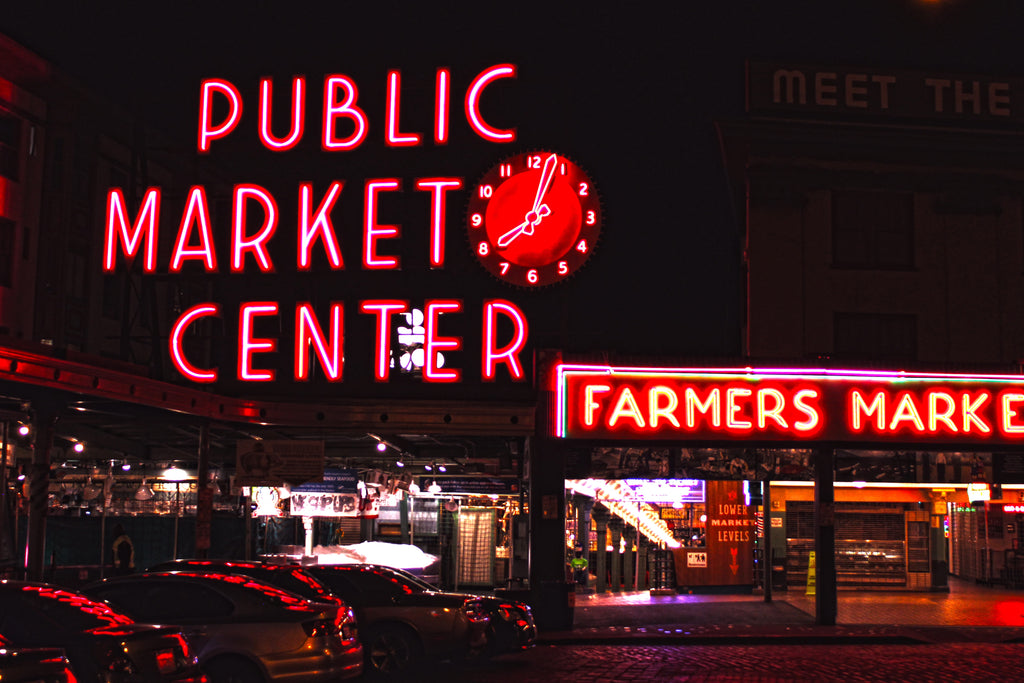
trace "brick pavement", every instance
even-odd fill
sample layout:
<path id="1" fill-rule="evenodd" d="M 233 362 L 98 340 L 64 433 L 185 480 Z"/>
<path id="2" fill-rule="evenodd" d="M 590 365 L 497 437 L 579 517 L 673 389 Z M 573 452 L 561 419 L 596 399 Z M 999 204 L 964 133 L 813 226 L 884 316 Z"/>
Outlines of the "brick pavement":
<path id="1" fill-rule="evenodd" d="M 692 595 L 651 596 L 648 592 L 597 595 L 577 595 L 573 629 L 540 633 L 540 642 L 559 644 L 609 644 L 626 640 L 668 644 L 684 641 L 691 643 L 765 642 L 834 643 L 841 641 L 871 643 L 1024 642 L 1024 591 L 982 586 L 952 578 L 949 593 L 924 593 L 897 591 L 839 592 L 837 626 L 816 626 L 814 615 L 814 597 L 798 592 L 778 592 L 768 604 L 758 595 Z"/>

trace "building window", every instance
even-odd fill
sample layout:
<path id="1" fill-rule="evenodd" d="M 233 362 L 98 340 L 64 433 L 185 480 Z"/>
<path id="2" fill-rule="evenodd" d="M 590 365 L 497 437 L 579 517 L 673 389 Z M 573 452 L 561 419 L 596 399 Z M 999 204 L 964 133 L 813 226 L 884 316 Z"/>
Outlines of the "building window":
<path id="1" fill-rule="evenodd" d="M 16 225 L 14 221 L 10 219 L 0 217 L 0 286 L 8 287 L 12 287 L 13 281 L 13 271 L 14 249 L 16 230 Z"/>
<path id="2" fill-rule="evenodd" d="M 913 206 L 913 195 L 908 192 L 895 192 L 876 190 L 832 190 L 832 235 L 833 265 L 838 267 L 892 269 L 905 269 L 914 267 L 913 240 L 914 211 Z"/>
<path id="3" fill-rule="evenodd" d="M 0 175 L 15 181 L 19 180 L 19 168 L 20 162 L 19 157 L 21 120 L 11 115 L 0 112 Z"/>
<path id="4" fill-rule="evenodd" d="M 837 312 L 834 316 L 834 354 L 836 358 L 864 360 L 915 360 L 917 355 L 916 317 L 912 315 L 896 314 L 851 313 Z"/>

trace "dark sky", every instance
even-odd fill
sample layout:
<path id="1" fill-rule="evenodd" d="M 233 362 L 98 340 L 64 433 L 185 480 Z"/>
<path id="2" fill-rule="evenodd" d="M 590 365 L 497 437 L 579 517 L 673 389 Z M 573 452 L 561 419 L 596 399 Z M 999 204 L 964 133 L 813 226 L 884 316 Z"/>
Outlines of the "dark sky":
<path id="1" fill-rule="evenodd" d="M 505 154 L 531 148 L 553 148 L 574 158 L 597 182 L 607 212 L 602 243 L 586 268 L 566 284 L 540 292 L 515 292 L 491 282 L 495 292 L 537 308 L 535 330 L 560 346 L 678 355 L 727 355 L 739 352 L 740 278 L 739 225 L 730 204 L 713 121 L 743 114 L 744 61 L 749 58 L 977 72 L 1014 76 L 1024 73 L 1024 14 L 1011 2 L 892 0 L 739 1 L 713 0 L 701 3 L 390 3 L 306 2 L 102 3 L 9 2 L 0 15 L 0 29 L 67 71 L 125 103 L 139 102 L 148 117 L 184 146 L 194 146 L 200 79 L 213 76 L 227 78 L 254 99 L 259 76 L 272 76 L 283 85 L 296 73 L 308 76 L 313 92 L 325 73 L 345 73 L 356 79 L 371 122 L 371 137 L 360 152 L 344 159 L 325 159 L 316 142 L 317 125 L 307 131 L 308 144 L 278 158 L 259 149 L 253 126 L 235 140 L 246 154 L 271 163 L 280 178 L 346 177 L 360 180 L 377 173 L 413 178 L 419 169 L 462 175 L 470 182 Z M 457 135 L 469 136 L 464 121 L 447 148 L 387 149 L 381 141 L 384 80 L 389 69 L 402 69 L 410 128 L 429 130 L 430 106 L 416 107 L 417 89 L 427 98 L 436 67 L 451 67 L 455 92 L 485 67 L 506 61 L 519 65 L 517 81 L 503 88 L 496 123 L 516 126 L 519 138 L 513 150 L 472 139 L 462 144 Z M 456 271 L 444 285 L 458 288 Z"/>

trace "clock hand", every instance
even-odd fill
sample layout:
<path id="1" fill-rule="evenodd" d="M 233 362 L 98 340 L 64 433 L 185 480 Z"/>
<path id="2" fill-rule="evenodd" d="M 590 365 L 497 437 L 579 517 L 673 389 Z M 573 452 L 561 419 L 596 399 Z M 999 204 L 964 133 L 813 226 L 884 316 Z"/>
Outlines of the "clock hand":
<path id="1" fill-rule="evenodd" d="M 542 171 L 542 175 L 537 190 L 533 207 L 526 215 L 524 221 L 498 238 L 496 243 L 498 247 L 506 247 L 515 239 L 522 234 L 529 235 L 533 234 L 535 226 L 539 224 L 542 218 L 551 213 L 549 207 L 542 202 L 551 184 L 557 162 L 557 154 L 551 154 L 545 161 Z"/>

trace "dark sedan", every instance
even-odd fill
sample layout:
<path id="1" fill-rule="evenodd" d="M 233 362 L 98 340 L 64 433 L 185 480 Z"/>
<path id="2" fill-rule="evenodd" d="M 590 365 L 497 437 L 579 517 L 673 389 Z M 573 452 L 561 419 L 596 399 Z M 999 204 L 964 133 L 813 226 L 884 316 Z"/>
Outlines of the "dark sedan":
<path id="1" fill-rule="evenodd" d="M 83 588 L 84 593 L 105 601 L 142 622 L 172 624 L 186 635 L 211 683 L 261 683 L 265 681 L 324 682 L 361 675 L 363 668 L 363 656 L 351 607 L 334 603 L 315 602 L 245 575 L 178 571 L 143 573 L 106 579 Z"/>
<path id="2" fill-rule="evenodd" d="M 0 680 L 4 683 L 76 683 L 63 649 L 59 648 L 14 648 L 0 635 Z"/>
<path id="3" fill-rule="evenodd" d="M 373 565 L 312 566 L 306 568 L 355 609 L 365 652 L 367 669 L 377 673 L 396 674 L 406 672 L 425 656 L 437 659 L 461 658 L 483 650 L 487 644 L 486 634 L 490 619 L 480 598 L 431 590 L 426 591 L 408 584 L 390 569 Z"/>
<path id="4" fill-rule="evenodd" d="M 0 580 L 0 632 L 5 643 L 18 648 L 58 647 L 63 649 L 74 675 L 79 683 L 154 683 L 158 682 L 199 683 L 206 680 L 178 629 L 140 624 L 125 614 L 82 594 L 44 583 Z"/>
<path id="5" fill-rule="evenodd" d="M 447 593 L 477 602 L 488 614 L 489 622 L 485 631 L 487 642 L 482 652 L 488 655 L 495 655 L 531 647 L 536 641 L 537 632 L 530 605 L 503 597 L 455 593 Z M 415 594 L 428 594 L 438 592 L 438 588 L 405 570 L 375 565 L 350 564 L 346 565 L 326 565 L 308 569 L 335 592 L 345 598 L 346 581 L 353 582 L 363 575 L 366 568 L 372 568 L 373 573 L 384 578 L 404 593 Z"/>

